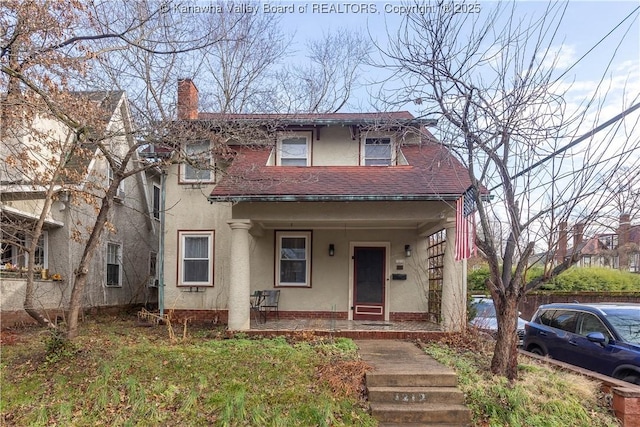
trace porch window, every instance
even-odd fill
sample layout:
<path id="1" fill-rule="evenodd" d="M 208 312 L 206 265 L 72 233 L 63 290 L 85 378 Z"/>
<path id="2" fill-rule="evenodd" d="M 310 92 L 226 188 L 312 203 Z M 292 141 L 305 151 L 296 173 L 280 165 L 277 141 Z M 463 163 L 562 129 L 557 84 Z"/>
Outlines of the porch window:
<path id="1" fill-rule="evenodd" d="M 309 137 L 305 135 L 296 135 L 287 136 L 279 140 L 278 147 L 278 158 L 280 166 L 310 166 L 309 145 Z"/>
<path id="2" fill-rule="evenodd" d="M 121 279 L 122 256 L 121 251 L 121 245 L 117 243 L 107 243 L 106 278 L 106 285 L 110 287 L 117 287 L 122 286 Z"/>
<path id="3" fill-rule="evenodd" d="M 288 232 L 282 231 L 276 233 L 276 286 L 310 287 L 311 283 L 310 279 L 311 263 L 310 249 L 311 243 L 311 232 Z"/>
<path id="4" fill-rule="evenodd" d="M 365 138 L 363 150 L 363 162 L 365 166 L 388 166 L 392 165 L 393 157 L 392 143 L 391 138 Z"/>
<path id="5" fill-rule="evenodd" d="M 2 243 L 0 251 L 1 257 L 0 263 L 3 267 L 7 264 L 19 267 L 26 267 L 28 264 L 28 255 L 25 249 L 31 244 L 31 238 L 27 238 L 24 233 L 20 232 L 15 236 L 11 236 L 7 233 L 2 235 Z M 45 229 L 38 240 L 34 255 L 34 267 L 48 268 L 48 233 Z"/>
<path id="6" fill-rule="evenodd" d="M 178 286 L 213 286 L 213 265 L 214 231 L 179 231 L 180 257 L 178 268 L 179 280 Z"/>
<path id="7" fill-rule="evenodd" d="M 187 159 L 181 166 L 180 177 L 182 183 L 214 182 L 213 165 L 210 143 L 207 141 L 204 142 L 192 143 L 186 146 L 184 151 Z"/>

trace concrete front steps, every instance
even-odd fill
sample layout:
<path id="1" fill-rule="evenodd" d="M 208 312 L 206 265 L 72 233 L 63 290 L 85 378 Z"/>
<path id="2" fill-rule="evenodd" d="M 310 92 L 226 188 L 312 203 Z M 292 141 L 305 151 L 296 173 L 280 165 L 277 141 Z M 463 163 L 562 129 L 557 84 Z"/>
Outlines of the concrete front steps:
<path id="1" fill-rule="evenodd" d="M 457 387 L 457 376 L 454 371 L 438 363 L 416 348 L 415 351 L 402 343 L 398 349 L 384 349 L 372 348 L 362 357 L 374 365 L 374 370 L 366 374 L 366 385 L 372 414 L 383 427 L 435 426 L 439 427 L 468 426 L 471 422 L 471 412 L 464 404 L 464 395 Z"/>
<path id="2" fill-rule="evenodd" d="M 464 404 L 464 395 L 457 387 L 457 376 L 452 372 L 398 373 L 389 374 L 370 372 L 366 377 L 369 400 L 373 416 L 384 426 L 418 425 L 439 426 L 464 426 L 469 425 L 471 417 L 470 411 Z"/>

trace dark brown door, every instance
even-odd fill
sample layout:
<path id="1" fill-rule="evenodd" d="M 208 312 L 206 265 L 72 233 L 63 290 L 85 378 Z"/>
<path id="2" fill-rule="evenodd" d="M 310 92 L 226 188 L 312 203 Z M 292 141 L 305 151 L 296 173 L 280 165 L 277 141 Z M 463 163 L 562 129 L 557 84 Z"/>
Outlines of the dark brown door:
<path id="1" fill-rule="evenodd" d="M 355 247 L 354 250 L 354 320 L 373 320 L 384 321 L 385 284 L 385 262 L 386 256 L 384 247 Z"/>

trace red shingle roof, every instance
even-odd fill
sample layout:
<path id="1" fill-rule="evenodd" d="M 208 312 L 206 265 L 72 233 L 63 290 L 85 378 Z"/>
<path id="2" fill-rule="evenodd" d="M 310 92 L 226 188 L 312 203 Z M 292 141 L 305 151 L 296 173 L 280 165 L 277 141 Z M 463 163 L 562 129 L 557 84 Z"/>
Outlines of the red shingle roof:
<path id="1" fill-rule="evenodd" d="M 409 145 L 402 147 L 402 152 L 410 165 L 385 167 L 375 166 L 321 166 L 303 167 L 281 166 L 266 166 L 272 147 L 239 147 L 237 155 L 227 174 L 211 193 L 210 200 L 427 200 L 453 200 L 460 196 L 470 185 L 468 173 L 461 163 L 451 155 L 440 143 L 426 142 L 420 145 Z"/>

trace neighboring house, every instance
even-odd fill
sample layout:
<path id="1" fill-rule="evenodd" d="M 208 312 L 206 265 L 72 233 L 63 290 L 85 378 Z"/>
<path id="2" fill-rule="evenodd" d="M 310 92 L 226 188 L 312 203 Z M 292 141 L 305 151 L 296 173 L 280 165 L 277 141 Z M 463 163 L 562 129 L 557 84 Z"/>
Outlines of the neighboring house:
<path id="1" fill-rule="evenodd" d="M 560 239 L 559 249 L 557 258 L 561 259 L 575 251 L 580 251 L 580 257 L 576 265 L 582 267 L 605 267 L 630 271 L 636 273 L 640 273 L 640 225 L 630 225 L 630 215 L 624 213 L 620 218 L 618 228 L 615 233 L 602 233 L 585 240 L 583 236 L 584 232 L 584 224 L 576 224 L 573 229 L 573 246 L 566 249 L 566 227 L 560 231 L 565 237 Z"/>
<path id="2" fill-rule="evenodd" d="M 120 307 L 138 304 L 157 305 L 157 263 L 159 224 L 159 214 L 154 209 L 154 197 L 158 201 L 159 175 L 153 173 L 130 176 L 123 180 L 109 216 L 110 227 L 104 232 L 91 264 L 83 301 L 84 308 L 107 307 Z M 42 147 L 56 147 L 55 142 L 75 137 L 71 132 L 55 120 L 39 118 L 30 125 L 33 134 L 3 141 L 2 159 L 5 163 L 1 184 L 0 207 L 2 240 L 0 279 L 3 326 L 19 321 L 29 321 L 28 315 L 22 310 L 25 292 L 24 268 L 27 263 L 27 255 L 22 248 L 29 241 L 34 222 L 42 212 L 45 187 L 33 184 L 31 173 L 40 174 L 45 163 L 55 158 L 57 153 L 45 151 Z M 67 307 L 73 283 L 73 274 L 84 249 L 84 243 L 97 215 L 96 205 L 89 203 L 89 194 L 102 194 L 113 176 L 108 164 L 93 142 L 89 141 L 83 145 L 86 156 L 77 154 L 68 159 L 65 172 L 67 179 L 56 187 L 56 199 L 48 212 L 35 260 L 37 270 L 45 270 L 44 274 L 38 273 L 36 285 L 36 307 L 52 318 L 61 315 Z M 108 142 L 114 152 L 126 151 L 133 143 L 131 112 L 124 92 L 77 92 L 76 96 L 87 98 L 99 105 L 105 128 L 100 130 L 101 135 L 108 135 Z M 11 169 L 6 161 L 13 147 L 17 149 L 20 144 L 32 144 L 38 155 L 33 171 L 17 171 Z M 47 144 L 40 138 L 47 138 L 51 144 Z"/>
<path id="3" fill-rule="evenodd" d="M 225 122 L 232 127 L 257 126 L 268 136 L 260 141 L 248 138 L 233 142 L 233 159 L 200 159 L 201 168 L 191 163 L 172 166 L 167 172 L 166 195 L 166 219 L 163 309 L 194 318 L 227 320 L 230 330 L 249 329 L 249 296 L 254 290 L 280 289 L 279 318 L 326 318 L 387 321 L 428 320 L 440 322 L 447 331 L 465 326 L 466 286 L 463 280 L 463 262 L 455 262 L 455 202 L 469 185 L 468 173 L 459 161 L 425 129 L 433 121 L 414 118 L 409 112 L 258 115 L 223 115 L 198 112 L 198 91 L 191 80 L 178 81 L 178 124 L 214 128 Z M 183 148 L 187 152 L 208 152 L 213 148 L 214 141 L 200 140 Z"/>

